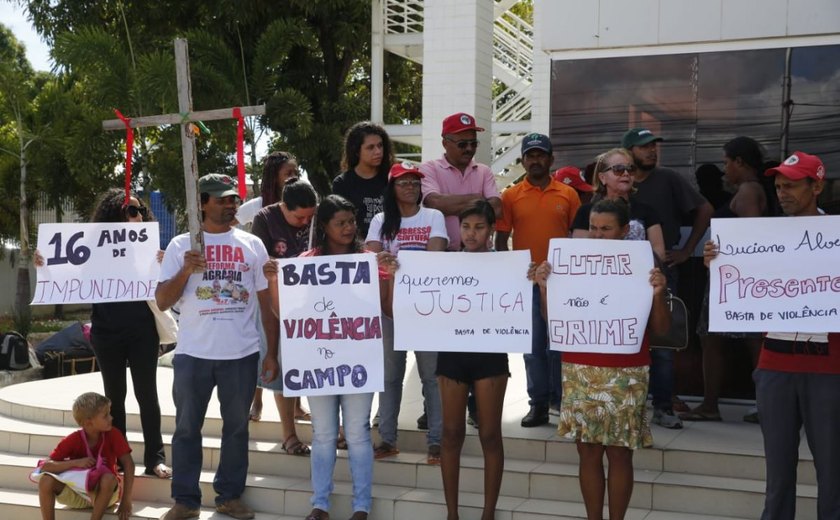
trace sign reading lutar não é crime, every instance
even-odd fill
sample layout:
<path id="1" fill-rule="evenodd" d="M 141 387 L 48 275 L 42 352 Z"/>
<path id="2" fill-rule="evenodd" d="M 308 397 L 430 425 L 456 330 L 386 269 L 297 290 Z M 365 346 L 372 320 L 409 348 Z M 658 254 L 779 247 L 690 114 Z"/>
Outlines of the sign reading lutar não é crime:
<path id="1" fill-rule="evenodd" d="M 653 262 L 652 250 L 648 241 L 593 239 L 551 239 L 548 257 L 552 267 L 547 286 L 547 308 L 550 349 L 571 352 L 631 354 L 640 351 L 652 303 L 653 291 L 649 281 Z"/>

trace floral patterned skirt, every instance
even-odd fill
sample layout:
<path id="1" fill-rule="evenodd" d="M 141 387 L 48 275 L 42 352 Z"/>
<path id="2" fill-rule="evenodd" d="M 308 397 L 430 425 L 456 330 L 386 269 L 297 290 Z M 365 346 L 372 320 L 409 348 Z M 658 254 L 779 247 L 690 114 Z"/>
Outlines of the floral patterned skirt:
<path id="1" fill-rule="evenodd" d="M 563 395 L 557 434 L 581 442 L 636 449 L 653 445 L 645 407 L 648 393 L 649 367 L 602 367 L 568 363 L 562 365 Z"/>

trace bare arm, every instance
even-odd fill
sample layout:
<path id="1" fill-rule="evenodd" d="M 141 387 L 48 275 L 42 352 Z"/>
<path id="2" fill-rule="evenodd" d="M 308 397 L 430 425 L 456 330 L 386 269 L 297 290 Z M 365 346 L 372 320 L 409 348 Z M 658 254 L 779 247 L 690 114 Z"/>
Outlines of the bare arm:
<path id="1" fill-rule="evenodd" d="M 698 206 L 694 212 L 694 216 L 691 234 L 682 249 L 666 252 L 666 263 L 670 266 L 678 265 L 686 261 L 689 257 L 709 226 L 710 220 L 714 210 L 708 202 L 704 201 L 702 205 Z"/>
<path id="2" fill-rule="evenodd" d="M 382 242 L 378 241 L 369 241 L 365 243 L 365 248 L 372 252 L 377 253 L 383 250 L 383 247 Z"/>
<path id="3" fill-rule="evenodd" d="M 498 251 L 509 251 L 508 243 L 511 233 L 496 230 L 495 239 L 495 249 Z"/>
<path id="4" fill-rule="evenodd" d="M 267 351 L 261 369 L 261 379 L 266 383 L 273 381 L 279 376 L 279 365 L 277 361 L 279 338 L 279 319 L 274 315 L 272 306 L 273 302 L 273 298 L 268 289 L 257 291 L 260 308 L 262 325 L 266 335 L 267 347 Z M 269 281 L 269 287 L 276 286 L 276 280 L 274 284 Z"/>
<path id="5" fill-rule="evenodd" d="M 65 460 L 67 461 L 59 461 L 49 460 L 45 461 L 41 467 L 42 471 L 53 473 L 61 473 L 70 469 L 77 468 L 92 468 L 96 462 L 94 458 L 90 457 L 84 457 L 84 458 Z"/>
<path id="6" fill-rule="evenodd" d="M 650 271 L 650 282 L 654 289 L 653 301 L 648 325 L 648 329 L 655 334 L 663 334 L 667 333 L 670 327 L 671 316 L 666 301 L 666 279 L 664 275 L 657 267 Z"/>
<path id="7" fill-rule="evenodd" d="M 175 276 L 165 281 L 159 283 L 156 288 L 155 295 L 156 302 L 160 310 L 164 311 L 170 308 L 179 300 L 188 281 L 191 275 L 195 272 L 196 268 L 205 269 L 206 263 L 203 255 L 195 251 L 190 250 L 185 253 L 184 258 L 184 264 Z"/>
<path id="8" fill-rule="evenodd" d="M 462 211 L 479 200 L 485 199 L 480 193 L 459 195 L 445 195 L 438 193 L 431 193 L 424 198 L 424 206 L 439 210 L 446 216 L 457 215 Z M 498 216 L 501 211 L 500 201 L 498 208 L 493 206 Z"/>
<path id="9" fill-rule="evenodd" d="M 494 209 L 495 215 L 497 221 L 503 219 L 503 209 L 501 199 L 497 197 L 491 197 L 486 200 Z"/>
<path id="10" fill-rule="evenodd" d="M 135 466 L 131 457 L 130 453 L 125 453 L 118 459 L 122 466 L 124 471 L 123 486 L 123 490 L 119 506 L 117 512 L 117 516 L 122 520 L 127 520 L 130 516 L 132 512 L 132 492 L 134 480 Z"/>
<path id="11" fill-rule="evenodd" d="M 664 260 L 666 253 L 666 251 L 663 232 L 660 224 L 656 224 L 647 228 L 646 231 L 647 238 L 658 260 Z"/>
<path id="12" fill-rule="evenodd" d="M 426 251 L 445 251 L 448 243 L 448 239 L 440 237 L 431 237 L 426 246 Z"/>

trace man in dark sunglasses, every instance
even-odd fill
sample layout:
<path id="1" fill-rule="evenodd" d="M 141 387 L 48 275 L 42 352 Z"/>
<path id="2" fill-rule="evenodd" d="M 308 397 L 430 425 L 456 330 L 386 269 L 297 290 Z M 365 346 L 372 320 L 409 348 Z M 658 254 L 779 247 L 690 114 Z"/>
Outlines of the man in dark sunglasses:
<path id="1" fill-rule="evenodd" d="M 688 259 L 709 226 L 713 208 L 703 196 L 689 184 L 688 180 L 674 170 L 657 167 L 658 157 L 657 143 L 664 140 L 645 128 L 632 128 L 623 135 L 621 145 L 631 153 L 636 167 L 633 173 L 636 199 L 653 208 L 660 220 L 665 240 L 666 251 L 664 272 L 667 278 L 669 289 L 676 294 L 678 282 L 677 266 Z M 652 358 L 650 387 L 653 398 L 654 413 L 652 423 L 671 429 L 679 429 L 683 426 L 680 418 L 674 414 L 672 399 L 674 384 L 673 351 L 665 349 L 651 349 Z M 692 221 L 692 231 L 684 245 L 679 248 L 681 222 L 687 218 Z"/>
<path id="2" fill-rule="evenodd" d="M 458 214 L 479 199 L 487 200 L 495 210 L 497 219 L 501 218 L 501 204 L 500 195 L 491 169 L 487 166 L 473 161 L 479 145 L 476 133 L 483 132 L 484 128 L 479 127 L 471 114 L 457 113 L 444 118 L 442 126 L 442 144 L 445 152 L 442 158 L 424 162 L 419 169 L 424 175 L 422 182 L 423 205 L 440 210 L 445 216 L 447 230 L 449 237 L 448 250 L 457 251 L 461 249 L 460 228 Z"/>

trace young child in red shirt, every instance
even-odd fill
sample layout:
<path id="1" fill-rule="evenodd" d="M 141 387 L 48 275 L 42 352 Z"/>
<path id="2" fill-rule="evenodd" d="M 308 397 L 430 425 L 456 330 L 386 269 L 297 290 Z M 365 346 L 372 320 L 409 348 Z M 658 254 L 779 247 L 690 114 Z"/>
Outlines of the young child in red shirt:
<path id="1" fill-rule="evenodd" d="M 55 520 L 55 501 L 71 508 L 78 509 L 92 507 L 91 520 L 99 520 L 103 518 L 106 509 L 121 501 L 116 513 L 120 520 L 128 520 L 132 511 L 131 496 L 135 467 L 130 455 L 131 450 L 122 432 L 112 426 L 112 418 L 110 414 L 111 400 L 99 394 L 91 392 L 78 396 L 73 405 L 73 417 L 82 428 L 62 439 L 46 461 L 42 462 L 35 474 L 39 476 L 38 482 L 40 506 L 43 520 Z M 69 470 L 93 468 L 84 484 L 79 487 L 75 486 L 65 473 Z M 117 468 L 118 460 L 124 471 L 124 479 L 118 477 Z"/>

